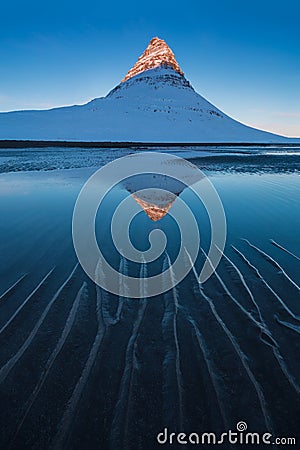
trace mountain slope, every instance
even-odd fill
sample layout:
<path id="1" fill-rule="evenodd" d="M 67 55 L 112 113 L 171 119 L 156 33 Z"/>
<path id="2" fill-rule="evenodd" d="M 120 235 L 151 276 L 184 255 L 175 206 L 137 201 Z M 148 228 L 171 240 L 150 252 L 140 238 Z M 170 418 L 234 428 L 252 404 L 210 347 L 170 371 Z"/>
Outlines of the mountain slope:
<path id="1" fill-rule="evenodd" d="M 164 41 L 154 38 L 138 61 L 129 71 L 122 82 L 105 97 L 96 99 L 84 105 L 58 108 L 44 111 L 20 111 L 0 114 L 0 139 L 58 140 L 79 141 L 130 141 L 155 142 L 285 142 L 287 138 L 248 127 L 232 119 L 214 106 L 197 93 L 184 76 L 171 50 Z"/>

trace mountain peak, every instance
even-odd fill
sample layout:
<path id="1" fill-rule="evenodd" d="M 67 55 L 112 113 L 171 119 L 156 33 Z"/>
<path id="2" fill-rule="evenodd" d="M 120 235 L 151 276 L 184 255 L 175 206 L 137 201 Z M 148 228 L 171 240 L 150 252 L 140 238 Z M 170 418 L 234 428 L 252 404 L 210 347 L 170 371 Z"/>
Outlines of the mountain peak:
<path id="1" fill-rule="evenodd" d="M 172 51 L 165 41 L 157 37 L 153 37 L 148 46 L 141 56 L 139 57 L 137 62 L 134 65 L 128 72 L 122 81 L 123 82 L 133 77 L 134 76 L 147 70 L 156 68 L 160 66 L 169 67 L 177 72 L 182 75 L 184 75 Z"/>

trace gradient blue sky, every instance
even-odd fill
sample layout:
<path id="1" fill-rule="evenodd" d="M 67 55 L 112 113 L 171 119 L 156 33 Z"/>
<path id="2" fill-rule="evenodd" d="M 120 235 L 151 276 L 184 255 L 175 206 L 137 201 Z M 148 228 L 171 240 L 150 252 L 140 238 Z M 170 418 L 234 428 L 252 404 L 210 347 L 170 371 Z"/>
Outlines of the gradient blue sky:
<path id="1" fill-rule="evenodd" d="M 79 104 L 104 95 L 117 84 L 143 51 L 152 37 L 157 36 L 166 40 L 172 49 L 186 76 L 198 92 L 229 115 L 245 123 L 267 130 L 292 136 L 300 136 L 300 4 L 297 0 L 284 2 L 257 0 L 172 1 L 161 0 L 109 2 L 87 0 L 83 1 L 38 1 L 2 0 L 0 8 L 0 111 L 20 109 L 38 109 L 71 104 Z"/>

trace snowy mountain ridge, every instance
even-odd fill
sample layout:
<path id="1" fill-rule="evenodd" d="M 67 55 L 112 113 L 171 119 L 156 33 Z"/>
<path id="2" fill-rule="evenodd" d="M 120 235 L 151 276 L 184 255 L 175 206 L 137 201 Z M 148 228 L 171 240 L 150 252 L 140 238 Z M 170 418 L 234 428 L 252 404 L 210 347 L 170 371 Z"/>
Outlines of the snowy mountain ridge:
<path id="1" fill-rule="evenodd" d="M 197 93 L 183 74 L 172 52 L 164 41 L 154 37 L 143 54 L 121 82 L 104 97 L 95 99 L 84 105 L 57 108 L 41 111 L 19 111 L 7 113 L 0 113 L 0 139 L 7 140 L 119 141 L 142 142 L 240 142 L 275 143 L 288 141 L 288 138 L 249 127 L 229 117 Z"/>

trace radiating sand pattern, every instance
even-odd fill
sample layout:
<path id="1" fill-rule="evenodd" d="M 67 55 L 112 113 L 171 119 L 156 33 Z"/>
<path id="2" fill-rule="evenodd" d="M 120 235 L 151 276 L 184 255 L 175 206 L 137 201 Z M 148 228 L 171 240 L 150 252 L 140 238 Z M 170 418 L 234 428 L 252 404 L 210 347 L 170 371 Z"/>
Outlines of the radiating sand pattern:
<path id="1" fill-rule="evenodd" d="M 178 286 L 158 297 L 147 299 L 147 282 L 141 282 L 141 299 L 133 300 L 128 297 L 128 287 L 123 284 L 120 298 L 110 294 L 90 281 L 76 261 L 69 236 L 72 205 L 77 196 L 72 194 L 60 204 L 47 203 L 44 222 L 39 216 L 44 204 L 37 201 L 30 214 L 24 213 L 21 218 L 11 213 L 11 225 L 5 228 L 5 241 L 1 245 L 2 281 L 0 297 L 0 448 L 14 450 L 153 449 L 161 447 L 156 443 L 156 435 L 166 427 L 171 431 L 220 432 L 235 428 L 237 421 L 244 420 L 253 431 L 273 433 L 277 436 L 299 436 L 300 395 L 300 256 L 298 248 L 263 221 L 270 216 L 271 205 L 266 201 L 265 211 L 256 211 L 256 204 L 246 203 L 242 212 L 237 212 L 238 225 L 231 236 L 217 271 L 206 283 L 200 284 L 198 278 L 206 251 L 205 245 L 201 248 L 199 261 L 187 277 Z M 280 179 L 265 180 L 266 189 L 259 192 L 263 200 L 272 192 L 292 213 L 300 200 L 280 189 Z M 131 268 L 130 262 L 120 257 L 117 265 L 121 274 L 128 274 Z M 163 270 L 170 266 L 170 256 L 166 252 L 158 262 Z M 255 213 L 259 233 L 252 233 L 251 220 Z M 26 225 L 28 229 L 28 241 L 23 241 L 19 231 Z M 149 265 L 141 264 L 139 270 L 142 277 L 148 275 Z M 103 277 L 100 265 L 97 269 L 98 276 Z M 14 247 L 19 250 L 16 259 L 13 254 Z M 250 181 L 242 178 L 237 186 Z M 246 233 L 242 225 L 249 223 Z M 254 197 L 259 189 L 254 185 Z"/>

